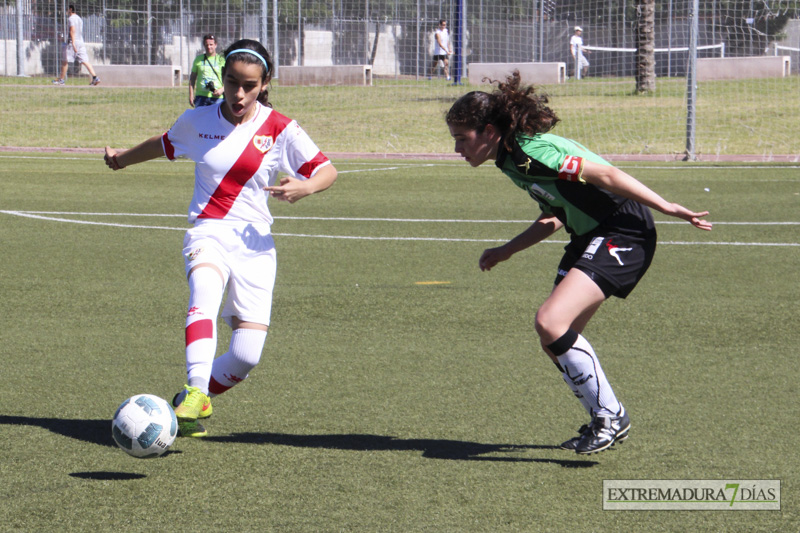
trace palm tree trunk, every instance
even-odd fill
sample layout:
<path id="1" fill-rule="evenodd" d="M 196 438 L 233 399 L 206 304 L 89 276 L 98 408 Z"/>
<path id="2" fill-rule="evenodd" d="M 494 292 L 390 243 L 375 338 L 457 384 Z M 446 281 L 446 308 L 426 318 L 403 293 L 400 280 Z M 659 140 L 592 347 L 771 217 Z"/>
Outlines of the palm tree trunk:
<path id="1" fill-rule="evenodd" d="M 636 89 L 638 93 L 655 91 L 656 87 L 655 64 L 654 50 L 655 46 L 655 0 L 643 0 L 637 5 L 636 48 Z"/>

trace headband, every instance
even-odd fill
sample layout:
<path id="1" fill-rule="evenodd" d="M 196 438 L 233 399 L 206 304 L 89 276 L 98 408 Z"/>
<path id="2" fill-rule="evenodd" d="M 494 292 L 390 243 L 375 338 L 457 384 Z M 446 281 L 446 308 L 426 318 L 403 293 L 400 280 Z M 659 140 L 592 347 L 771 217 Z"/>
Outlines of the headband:
<path id="1" fill-rule="evenodd" d="M 232 51 L 226 55 L 226 61 L 232 54 L 241 52 L 244 53 L 248 53 L 253 55 L 259 59 L 267 70 L 269 70 L 266 60 L 258 53 L 252 50 L 243 48 L 241 49 L 237 49 Z"/>

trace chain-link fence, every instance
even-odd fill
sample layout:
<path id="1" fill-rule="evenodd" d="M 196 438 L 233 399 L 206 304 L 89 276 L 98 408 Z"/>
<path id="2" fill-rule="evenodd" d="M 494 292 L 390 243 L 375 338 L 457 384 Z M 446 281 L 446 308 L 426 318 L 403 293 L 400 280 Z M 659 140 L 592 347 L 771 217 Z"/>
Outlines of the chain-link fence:
<path id="1" fill-rule="evenodd" d="M 439 2 L 420 0 L 179 0 L 163 2 L 148 0 L 102 0 L 74 4 L 84 23 L 84 35 L 92 62 L 103 64 L 179 65 L 186 74 L 195 55 L 202 50 L 200 37 L 208 32 L 217 36 L 222 47 L 243 36 L 264 41 L 282 65 L 320 65 L 371 64 L 374 76 L 426 77 L 433 52 L 433 32 L 440 19 L 449 19 L 453 38 L 458 41 L 453 58 L 462 75 L 468 62 L 570 62 L 569 40 L 575 25 L 582 25 L 585 43 L 599 48 L 590 76 L 630 76 L 635 68 L 633 53 L 641 2 L 622 0 L 561 1 L 557 0 L 447 0 Z M 700 2 L 698 46 L 724 45 L 726 57 L 778 54 L 791 56 L 793 73 L 800 69 L 800 21 L 791 19 L 800 13 L 799 2 L 713 0 Z M 68 0 L 26 0 L 0 7 L 1 75 L 55 75 L 66 22 Z M 660 0 L 655 3 L 655 46 L 658 51 L 657 76 L 683 76 L 687 62 L 691 0 Z M 23 46 L 24 70 L 18 72 L 19 45 Z M 718 57 L 720 49 L 710 49 L 705 54 Z"/>

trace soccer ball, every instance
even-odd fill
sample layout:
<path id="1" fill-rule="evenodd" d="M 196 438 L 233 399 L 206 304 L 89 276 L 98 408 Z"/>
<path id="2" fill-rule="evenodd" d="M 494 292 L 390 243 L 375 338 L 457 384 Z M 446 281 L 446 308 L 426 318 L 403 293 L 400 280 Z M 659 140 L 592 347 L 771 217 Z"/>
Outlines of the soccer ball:
<path id="1" fill-rule="evenodd" d="M 167 401 L 159 397 L 148 394 L 139 394 L 126 399 L 118 408 L 112 421 L 112 431 L 113 439 L 120 448 L 132 456 L 139 458 L 148 458 L 160 456 L 171 446 L 177 436 L 177 418 L 172 408 Z"/>

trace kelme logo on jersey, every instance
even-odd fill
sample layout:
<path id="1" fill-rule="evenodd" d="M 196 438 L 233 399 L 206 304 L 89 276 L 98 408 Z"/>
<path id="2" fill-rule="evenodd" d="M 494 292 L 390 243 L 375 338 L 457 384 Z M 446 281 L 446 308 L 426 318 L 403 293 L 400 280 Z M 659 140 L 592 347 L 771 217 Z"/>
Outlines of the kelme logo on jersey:
<path id="1" fill-rule="evenodd" d="M 260 152 L 265 153 L 270 150 L 273 145 L 274 141 L 272 136 L 264 135 L 257 135 L 253 137 L 253 141 L 254 145 Z"/>

